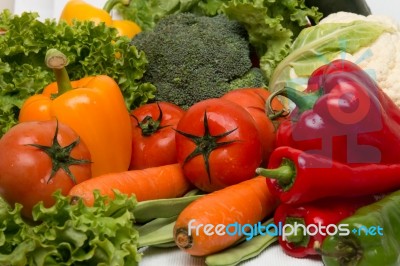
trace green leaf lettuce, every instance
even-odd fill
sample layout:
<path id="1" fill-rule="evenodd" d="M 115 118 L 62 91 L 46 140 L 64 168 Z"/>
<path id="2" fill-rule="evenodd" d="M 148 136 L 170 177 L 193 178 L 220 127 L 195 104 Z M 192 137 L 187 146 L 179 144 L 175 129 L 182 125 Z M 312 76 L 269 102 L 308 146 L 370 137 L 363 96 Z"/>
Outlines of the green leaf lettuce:
<path id="1" fill-rule="evenodd" d="M 35 224 L 28 223 L 21 218 L 20 211 L 22 206 L 18 204 L 13 209 L 0 197 L 0 265 L 39 265 L 137 265 L 141 258 L 137 250 L 138 233 L 134 227 L 133 209 L 136 204 L 136 199 L 116 192 L 115 199 L 106 202 L 106 198 L 95 194 L 95 206 L 87 207 L 80 201 L 74 205 L 69 204 L 70 198 L 55 192 L 56 204 L 50 208 L 46 208 L 40 203 L 34 207 L 33 214 Z"/>
<path id="2" fill-rule="evenodd" d="M 48 19 L 43 22 L 38 19 L 38 14 L 26 12 L 19 15 L 14 15 L 5 9 L 0 15 L 0 103 L 7 103 L 0 106 L 0 136 L 6 132 L 9 128 L 17 122 L 18 111 L 25 99 L 36 93 L 40 93 L 44 87 L 55 80 L 52 70 L 45 66 L 44 61 L 46 51 L 50 48 L 56 48 L 64 53 L 68 58 L 70 64 L 66 67 L 72 81 L 88 76 L 103 74 L 110 76 L 118 83 L 125 99 L 127 107 L 131 109 L 145 103 L 149 99 L 154 97 L 155 87 L 150 84 L 144 84 L 140 82 L 148 63 L 144 53 L 130 44 L 130 39 L 125 37 L 118 37 L 115 29 L 107 27 L 102 23 L 98 25 L 88 21 L 78 22 L 71 26 L 66 23 Z"/>

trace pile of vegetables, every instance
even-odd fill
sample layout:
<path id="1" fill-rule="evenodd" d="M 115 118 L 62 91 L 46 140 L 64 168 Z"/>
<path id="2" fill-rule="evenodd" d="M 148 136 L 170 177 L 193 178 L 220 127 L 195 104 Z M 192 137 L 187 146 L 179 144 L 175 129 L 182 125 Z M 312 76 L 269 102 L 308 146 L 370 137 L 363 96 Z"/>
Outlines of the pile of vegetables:
<path id="1" fill-rule="evenodd" d="M 287 237 L 280 236 L 279 241 L 285 252 L 293 257 L 303 257 L 320 254 L 326 265 L 366 265 L 374 262 L 382 246 L 387 246 L 389 242 L 399 246 L 400 240 L 392 228 L 399 224 L 397 219 L 399 211 L 393 204 L 400 188 L 398 151 L 400 143 L 400 108 L 390 99 L 370 76 L 357 65 L 348 60 L 338 59 L 320 67 L 313 71 L 308 81 L 307 89 L 302 92 L 286 87 L 273 93 L 271 98 L 281 95 L 292 100 L 295 106 L 288 119 L 280 124 L 276 137 L 276 148 L 271 155 L 267 168 L 258 168 L 256 172 L 266 177 L 268 186 L 272 194 L 279 198 L 281 204 L 275 212 L 274 219 L 276 224 L 303 225 L 296 234 L 293 230 Z M 398 254 L 385 257 L 384 265 L 397 265 Z M 332 225 L 345 226 L 349 234 L 340 234 L 337 229 L 329 231 Z M 310 225 L 319 225 L 321 229 L 312 234 L 304 228 Z M 269 111 L 274 114 L 272 106 Z"/>
<path id="2" fill-rule="evenodd" d="M 78 17 L 69 8 L 93 8 L 82 1 L 70 0 L 59 22 L 49 20 L 39 22 L 36 14 L 11 15 L 8 10 L 0 14 L 0 77 L 0 119 L 2 134 L 0 143 L 0 265 L 138 265 L 147 248 L 176 247 L 192 256 L 202 256 L 208 266 L 235 265 L 258 255 L 275 242 L 291 257 L 319 256 L 326 265 L 372 265 L 387 246 L 399 247 L 399 190 L 400 110 L 397 99 L 387 92 L 398 89 L 390 83 L 393 79 L 375 76 L 360 63 L 375 57 L 366 51 L 389 37 L 397 40 L 400 32 L 396 26 L 371 19 L 343 20 L 345 13 L 336 13 L 318 22 L 323 15 L 313 6 L 306 6 L 304 1 L 127 1 L 109 0 L 103 10 L 93 9 L 93 16 Z M 135 22 L 133 35 L 123 33 L 109 15 L 109 9 L 115 5 L 125 19 Z M 395 265 L 400 258 L 396 248 L 392 248 L 380 263 Z M 329 232 L 332 227 L 349 229 L 347 236 Z M 369 55 L 359 60 L 347 60 L 343 54 Z M 312 234 L 304 227 L 321 225 L 323 230 Z M 229 49 L 219 47 L 227 37 Z M 283 227 L 289 225 L 298 229 L 290 231 Z M 343 19 L 332 23 L 332 16 Z M 185 103 L 186 95 L 194 96 Z M 233 233 L 227 229 L 237 226 Z"/>

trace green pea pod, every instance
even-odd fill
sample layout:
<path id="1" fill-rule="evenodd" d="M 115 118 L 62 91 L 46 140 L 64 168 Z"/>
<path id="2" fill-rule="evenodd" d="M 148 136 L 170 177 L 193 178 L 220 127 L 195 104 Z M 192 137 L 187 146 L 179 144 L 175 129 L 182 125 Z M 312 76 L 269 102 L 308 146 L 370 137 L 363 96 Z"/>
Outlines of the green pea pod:
<path id="1" fill-rule="evenodd" d="M 244 261 L 257 256 L 269 246 L 273 243 L 277 241 L 277 237 L 270 234 L 266 234 L 264 235 L 258 235 L 247 241 L 244 241 L 232 247 L 220 252 L 210 255 L 206 257 L 205 262 L 208 266 L 233 266 L 238 264 Z M 272 218 L 266 222 L 262 225 L 267 225 L 272 223 Z"/>
<path id="2" fill-rule="evenodd" d="M 323 261 L 326 266 L 342 265 L 355 266 L 362 266 L 379 265 L 392 266 L 399 265 L 400 259 L 400 207 L 400 190 L 388 195 L 382 199 L 372 204 L 363 207 L 359 209 L 351 216 L 343 220 L 338 224 L 337 228 L 347 228 L 349 231 L 340 235 L 340 230 L 337 234 L 326 237 L 321 246 L 316 245 L 316 248 L 322 256 Z"/>
<path id="3" fill-rule="evenodd" d="M 204 195 L 191 195 L 177 198 L 165 199 L 150 200 L 138 202 L 133 212 L 135 219 L 136 223 L 147 223 L 147 222 L 157 218 L 167 218 L 179 215 L 180 212 L 189 204 L 195 200 L 203 196 Z"/>
<path id="4" fill-rule="evenodd" d="M 196 189 L 193 189 L 187 192 L 184 196 L 184 197 L 198 195 L 202 195 L 205 193 L 199 189 L 195 188 Z"/>
<path id="5" fill-rule="evenodd" d="M 144 224 L 145 225 L 137 226 L 136 228 L 138 232 L 140 237 L 142 237 L 159 229 L 164 226 L 176 221 L 176 220 L 178 216 L 171 216 L 173 217 L 163 218 L 157 218 L 149 222 Z"/>
<path id="6" fill-rule="evenodd" d="M 151 245 L 154 247 L 161 248 L 165 248 L 176 247 L 176 245 L 175 241 L 171 241 L 171 242 L 159 244 Z"/>
<path id="7" fill-rule="evenodd" d="M 176 221 L 175 219 L 174 221 L 159 228 L 145 235 L 141 236 L 139 234 L 139 247 L 156 246 L 169 244 L 174 241 L 173 233 L 173 229 Z"/>

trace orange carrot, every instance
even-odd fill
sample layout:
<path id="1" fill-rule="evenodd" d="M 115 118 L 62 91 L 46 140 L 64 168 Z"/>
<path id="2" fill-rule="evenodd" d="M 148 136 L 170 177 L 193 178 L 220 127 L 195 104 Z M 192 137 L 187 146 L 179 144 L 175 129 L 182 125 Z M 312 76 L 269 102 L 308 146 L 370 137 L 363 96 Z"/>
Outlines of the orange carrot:
<path id="1" fill-rule="evenodd" d="M 94 191 L 99 190 L 101 195 L 106 195 L 113 198 L 114 194 L 113 190 L 117 190 L 128 195 L 135 194 L 138 201 L 156 199 L 180 197 L 190 189 L 191 185 L 188 180 L 184 177 L 182 169 L 178 164 L 171 164 L 162 166 L 149 168 L 138 170 L 132 170 L 123 172 L 106 174 L 87 180 L 76 185 L 69 191 L 69 195 L 82 198 L 84 203 L 89 206 L 92 206 L 94 202 Z"/>
<path id="2" fill-rule="evenodd" d="M 229 234 L 225 232 L 230 224 L 243 225 L 248 224 L 252 225 L 256 224 L 264 219 L 274 211 L 277 205 L 277 200 L 269 191 L 264 177 L 256 177 L 254 178 L 205 195 L 188 205 L 180 214 L 177 219 L 174 229 L 174 239 L 177 246 L 191 255 L 200 256 L 208 255 L 219 251 L 232 245 L 242 236 L 237 233 L 233 235 L 234 227 L 229 227 Z"/>

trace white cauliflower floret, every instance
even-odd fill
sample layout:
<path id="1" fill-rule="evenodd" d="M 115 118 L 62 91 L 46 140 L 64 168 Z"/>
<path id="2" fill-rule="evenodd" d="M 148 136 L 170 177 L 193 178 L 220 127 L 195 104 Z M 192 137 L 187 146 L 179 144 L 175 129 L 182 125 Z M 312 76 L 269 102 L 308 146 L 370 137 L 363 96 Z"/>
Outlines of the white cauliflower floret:
<path id="1" fill-rule="evenodd" d="M 353 54 L 346 54 L 344 57 L 345 59 L 356 63 L 374 78 L 383 91 L 400 107 L 400 25 L 391 17 L 374 15 L 364 16 L 356 14 L 344 12 L 339 12 L 330 15 L 321 20 L 320 24 L 327 23 L 342 23 L 351 22 L 357 20 L 364 20 L 382 23 L 393 28 L 393 32 L 385 32 L 370 46 L 362 49 Z M 339 58 L 343 58 L 343 54 L 337 57 Z"/>

